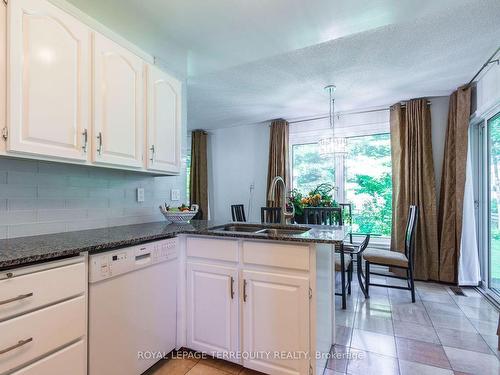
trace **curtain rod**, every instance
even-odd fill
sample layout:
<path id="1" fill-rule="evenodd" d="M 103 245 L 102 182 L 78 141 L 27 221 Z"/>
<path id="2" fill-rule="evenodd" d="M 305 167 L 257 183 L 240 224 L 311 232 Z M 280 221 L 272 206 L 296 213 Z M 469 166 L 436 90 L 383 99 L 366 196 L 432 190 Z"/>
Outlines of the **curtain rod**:
<path id="1" fill-rule="evenodd" d="M 367 110 L 352 112 L 340 113 L 336 114 L 337 118 L 341 116 L 354 115 L 358 114 L 371 113 L 377 112 L 388 111 L 391 109 L 389 108 L 381 108 L 379 109 Z M 326 116 L 322 116 L 309 118 L 299 120 L 291 121 L 287 122 L 290 124 L 306 122 L 324 119 L 328 119 L 329 117 L 328 115 L 324 115 Z M 431 105 L 431 101 L 427 101 L 427 105 Z M 406 105 L 403 101 L 402 105 L 403 109 Z"/>
<path id="2" fill-rule="evenodd" d="M 496 55 L 500 52 L 500 48 L 499 46 L 496 50 L 490 57 L 482 66 L 479 70 L 473 77 L 463 88 L 463 90 L 465 90 L 470 87 L 475 80 L 481 73 L 485 68 L 491 64 L 496 62 L 498 64 L 500 63 L 500 59 L 494 59 Z"/>

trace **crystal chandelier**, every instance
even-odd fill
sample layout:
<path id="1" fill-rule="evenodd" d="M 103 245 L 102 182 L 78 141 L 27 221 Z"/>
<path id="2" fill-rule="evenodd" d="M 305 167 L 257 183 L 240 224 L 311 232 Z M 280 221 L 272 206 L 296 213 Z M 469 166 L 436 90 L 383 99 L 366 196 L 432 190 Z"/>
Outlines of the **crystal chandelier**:
<path id="1" fill-rule="evenodd" d="M 345 138 L 341 137 L 335 137 L 335 131 L 334 127 L 335 123 L 334 114 L 334 108 L 335 100 L 333 94 L 336 89 L 336 85 L 329 85 L 325 87 L 329 94 L 329 119 L 330 127 L 332 132 L 332 136 L 324 138 L 319 140 L 318 144 L 319 148 L 319 152 L 321 156 L 328 157 L 340 155 L 345 155 L 347 152 L 347 143 Z"/>

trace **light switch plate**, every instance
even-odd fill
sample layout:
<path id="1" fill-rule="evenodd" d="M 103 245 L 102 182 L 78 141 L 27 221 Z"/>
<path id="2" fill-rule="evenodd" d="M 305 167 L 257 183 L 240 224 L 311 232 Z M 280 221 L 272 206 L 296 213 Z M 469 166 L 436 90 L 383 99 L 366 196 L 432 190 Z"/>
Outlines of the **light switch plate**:
<path id="1" fill-rule="evenodd" d="M 144 202 L 145 200 L 145 193 L 144 188 L 137 188 L 137 202 Z"/>
<path id="2" fill-rule="evenodd" d="M 180 199 L 180 190 L 178 189 L 172 189 L 171 192 L 171 200 L 174 201 L 179 201 Z"/>

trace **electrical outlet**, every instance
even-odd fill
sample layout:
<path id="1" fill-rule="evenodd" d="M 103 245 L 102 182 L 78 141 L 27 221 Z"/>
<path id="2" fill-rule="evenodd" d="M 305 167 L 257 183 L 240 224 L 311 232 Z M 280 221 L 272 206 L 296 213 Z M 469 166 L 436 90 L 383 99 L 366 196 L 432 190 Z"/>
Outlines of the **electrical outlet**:
<path id="1" fill-rule="evenodd" d="M 144 188 L 137 188 L 137 202 L 144 202 L 145 200 L 145 193 Z"/>
<path id="2" fill-rule="evenodd" d="M 172 189 L 171 192 L 171 200 L 174 201 L 179 201 L 180 199 L 180 190 L 178 189 Z"/>

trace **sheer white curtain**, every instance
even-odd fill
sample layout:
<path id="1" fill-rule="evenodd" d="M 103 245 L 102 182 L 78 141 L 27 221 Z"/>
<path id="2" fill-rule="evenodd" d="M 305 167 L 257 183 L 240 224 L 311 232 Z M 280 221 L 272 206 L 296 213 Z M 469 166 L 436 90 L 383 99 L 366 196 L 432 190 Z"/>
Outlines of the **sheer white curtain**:
<path id="1" fill-rule="evenodd" d="M 480 269 L 475 217 L 472 170 L 471 155 L 471 146 L 469 137 L 468 151 L 467 155 L 466 176 L 464 194 L 462 230 L 461 245 L 458 269 L 458 284 L 462 286 L 478 286 L 480 279 Z"/>

